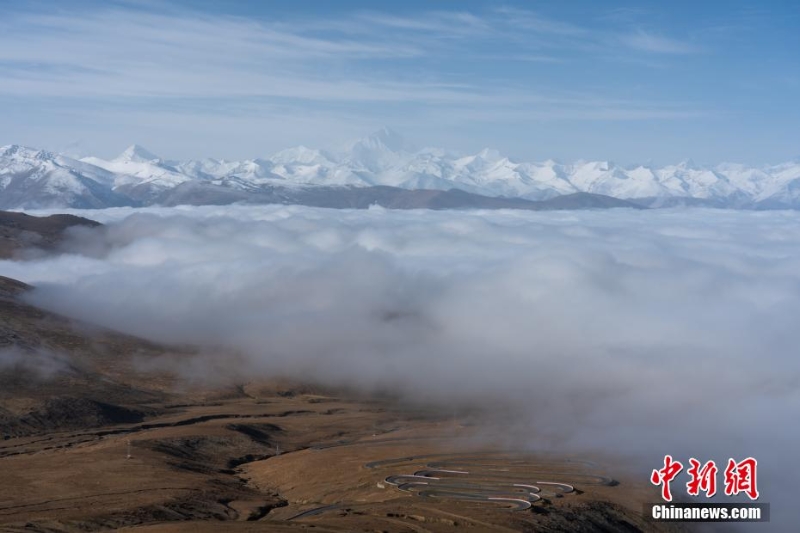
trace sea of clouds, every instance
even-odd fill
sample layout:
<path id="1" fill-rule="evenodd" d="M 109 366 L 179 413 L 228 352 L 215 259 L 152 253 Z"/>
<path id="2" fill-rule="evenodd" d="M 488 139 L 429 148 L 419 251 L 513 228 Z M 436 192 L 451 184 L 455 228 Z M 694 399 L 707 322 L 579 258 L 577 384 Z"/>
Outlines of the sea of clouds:
<path id="1" fill-rule="evenodd" d="M 597 450 L 624 454 L 650 469 L 658 467 L 667 453 L 683 459 L 759 458 L 763 500 L 776 502 L 794 480 L 800 409 L 800 212 L 751 212 L 693 209 L 646 211 L 618 210 L 556 212 L 331 210 L 292 206 L 210 207 L 120 209 L 74 212 L 107 223 L 106 227 L 75 234 L 68 253 L 29 261 L 0 261 L 0 273 L 38 286 L 30 298 L 36 304 L 58 312 L 159 341 L 221 347 L 241 355 L 242 376 L 280 374 L 330 384 L 396 392 L 408 398 L 440 405 L 496 405 L 518 446 Z"/>

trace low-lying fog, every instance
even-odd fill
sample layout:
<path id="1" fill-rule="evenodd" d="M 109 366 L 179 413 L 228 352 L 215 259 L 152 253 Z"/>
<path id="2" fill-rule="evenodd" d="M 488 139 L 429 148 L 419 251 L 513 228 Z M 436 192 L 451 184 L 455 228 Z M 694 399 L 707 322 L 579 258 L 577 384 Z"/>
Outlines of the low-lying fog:
<path id="1" fill-rule="evenodd" d="M 698 210 L 542 212 L 346 211 L 278 206 L 85 211 L 77 213 L 110 224 L 106 229 L 81 234 L 75 245 L 78 253 L 27 262 L 1 262 L 0 273 L 40 286 L 31 299 L 38 305 L 155 340 L 230 347 L 246 356 L 242 375 L 278 373 L 330 383 L 399 391 L 413 398 L 437 402 L 511 404 L 517 446 L 550 446 L 619 452 L 635 458 L 647 475 L 669 452 L 686 463 L 691 456 L 724 464 L 728 457 L 759 459 L 762 501 L 772 501 L 775 520 L 779 493 L 798 472 L 795 450 L 800 443 L 800 213 Z"/>

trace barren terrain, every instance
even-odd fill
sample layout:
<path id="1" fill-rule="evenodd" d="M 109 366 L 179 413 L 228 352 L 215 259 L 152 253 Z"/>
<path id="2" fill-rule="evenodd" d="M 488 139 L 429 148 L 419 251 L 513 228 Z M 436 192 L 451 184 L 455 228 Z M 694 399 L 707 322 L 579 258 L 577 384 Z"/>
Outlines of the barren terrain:
<path id="1" fill-rule="evenodd" d="M 641 504 L 653 497 L 654 488 L 618 476 L 612 468 L 580 458 L 522 453 L 478 438 L 480 421 L 472 417 L 465 421 L 437 411 L 396 405 L 389 399 L 364 398 L 351 393 L 330 391 L 277 379 L 219 385 L 185 383 L 164 370 L 140 370 L 134 362 L 167 356 L 179 359 L 195 357 L 190 351 L 181 352 L 65 319 L 31 307 L 18 299 L 28 287 L 3 277 L 1 305 L 4 350 L 17 350 L 18 359 L 0 371 L 0 472 L 0 528 L 4 531 L 92 531 L 121 528 L 185 531 L 235 529 L 350 531 L 624 531 L 653 530 L 641 516 Z M 43 356 L 54 365 L 45 375 L 40 372 Z"/>
<path id="2" fill-rule="evenodd" d="M 449 531 L 652 531 L 656 525 L 644 521 L 641 504 L 656 499 L 657 489 L 627 476 L 608 459 L 523 451 L 511 441 L 487 437 L 486 422 L 499 423 L 494 415 L 415 404 L 271 376 L 244 379 L 234 371 L 237 357 L 228 353 L 204 353 L 187 346 L 165 346 L 77 321 L 35 307 L 25 300 L 31 287 L 14 279 L 0 279 L 0 531 L 96 531 L 112 529 L 168 531 L 269 530 L 432 532 Z M 179 377 L 175 371 L 209 355 L 220 364 L 215 381 Z M 60 238 L 48 224 L 27 217 L 13 223 L 25 223 L 25 237 L 53 248 Z M 15 233 L 9 233 L 10 246 L 25 251 L 27 244 Z"/>

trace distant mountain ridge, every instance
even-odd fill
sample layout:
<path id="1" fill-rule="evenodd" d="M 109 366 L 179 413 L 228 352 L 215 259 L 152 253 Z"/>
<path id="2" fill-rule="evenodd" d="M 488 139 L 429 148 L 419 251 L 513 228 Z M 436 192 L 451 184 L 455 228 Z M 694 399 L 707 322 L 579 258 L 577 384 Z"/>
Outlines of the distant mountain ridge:
<path id="1" fill-rule="evenodd" d="M 218 203 L 225 201 L 263 202 L 277 195 L 289 203 L 321 194 L 338 195 L 339 201 L 344 194 L 369 196 L 356 188 L 385 187 L 404 190 L 447 191 L 453 189 L 489 198 L 541 201 L 582 193 L 614 198 L 646 207 L 689 205 L 753 209 L 800 208 L 800 161 L 761 167 L 724 163 L 711 167 L 699 166 L 690 161 L 658 168 L 650 166 L 622 167 L 607 161 L 580 161 L 566 165 L 550 160 L 538 163 L 516 162 L 489 148 L 465 157 L 434 148 L 416 149 L 394 131 L 384 128 L 336 153 L 301 146 L 281 151 L 269 157 L 238 161 L 212 159 L 173 161 L 162 158 L 135 144 L 111 161 L 95 157 L 73 158 L 51 152 L 13 145 L 0 148 L 0 209 L 58 207 L 94 208 L 125 205 L 173 204 L 192 190 L 191 200 Z M 386 197 L 377 191 L 372 196 Z"/>

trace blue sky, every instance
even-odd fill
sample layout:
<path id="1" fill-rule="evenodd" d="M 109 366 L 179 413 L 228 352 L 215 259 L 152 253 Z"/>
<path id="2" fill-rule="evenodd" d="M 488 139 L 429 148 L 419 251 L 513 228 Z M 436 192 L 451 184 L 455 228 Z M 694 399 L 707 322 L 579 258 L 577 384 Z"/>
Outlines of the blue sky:
<path id="1" fill-rule="evenodd" d="M 19 143 L 58 150 L 73 145 L 76 150 L 110 157 L 135 141 L 166 157 L 256 157 L 299 144 L 331 148 L 385 125 L 402 133 L 411 142 L 469 152 L 488 146 L 520 160 L 610 159 L 627 164 L 651 161 L 658 164 L 692 158 L 699 162 L 777 163 L 800 156 L 800 31 L 800 3 L 792 1 L 658 2 L 321 2 L 213 2 L 206 0 L 167 3 L 148 0 L 116 2 L 0 2 L 0 144 Z"/>

